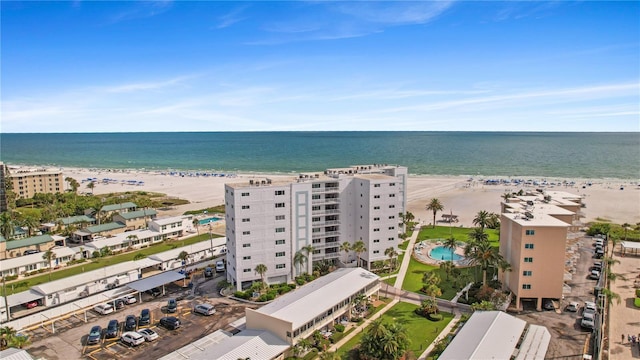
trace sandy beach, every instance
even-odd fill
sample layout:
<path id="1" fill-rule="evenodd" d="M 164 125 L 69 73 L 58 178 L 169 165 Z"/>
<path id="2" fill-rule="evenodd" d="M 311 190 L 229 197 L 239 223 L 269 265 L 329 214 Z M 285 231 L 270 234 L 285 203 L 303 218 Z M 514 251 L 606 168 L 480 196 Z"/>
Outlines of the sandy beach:
<path id="1" fill-rule="evenodd" d="M 158 192 L 190 201 L 190 203 L 161 213 L 161 215 L 176 215 L 188 211 L 224 204 L 224 184 L 268 177 L 274 180 L 294 180 L 296 175 L 270 174 L 236 174 L 224 176 L 196 176 L 187 172 L 183 175 L 163 172 L 136 170 L 117 170 L 70 168 L 62 168 L 64 177 L 73 177 L 82 184 L 78 192 L 91 192 L 86 186 L 86 179 L 93 178 L 97 179 L 93 192 L 97 194 L 130 191 L 145 191 Z M 433 198 L 438 198 L 445 207 L 444 212 L 458 215 L 460 221 L 454 226 L 472 226 L 472 220 L 476 213 L 481 210 L 499 213 L 501 197 L 505 192 L 516 192 L 522 189 L 536 189 L 542 186 L 528 185 L 485 185 L 483 180 L 499 178 L 484 177 L 471 180 L 467 177 L 453 176 L 416 176 L 412 175 L 408 178 L 407 195 L 407 209 L 425 224 L 433 222 L 433 214 L 425 210 L 426 204 Z M 625 180 L 536 178 L 526 177 L 541 182 L 546 181 L 557 185 L 546 185 L 544 189 L 565 191 L 583 196 L 586 206 L 583 210 L 585 216 L 582 221 L 586 223 L 600 218 L 621 224 L 626 222 L 632 224 L 640 223 L 640 187 L 636 181 Z M 102 183 L 104 178 L 113 180 L 109 183 Z M 561 185 L 565 180 L 568 185 Z"/>

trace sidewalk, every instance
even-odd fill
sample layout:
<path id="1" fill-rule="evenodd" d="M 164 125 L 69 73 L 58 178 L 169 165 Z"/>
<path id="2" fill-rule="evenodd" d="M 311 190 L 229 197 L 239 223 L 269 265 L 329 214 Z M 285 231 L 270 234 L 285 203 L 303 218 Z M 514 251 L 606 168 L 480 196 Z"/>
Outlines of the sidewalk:
<path id="1" fill-rule="evenodd" d="M 402 289 L 402 283 L 407 272 L 412 255 L 414 247 L 416 241 L 422 225 L 418 224 L 416 229 L 413 231 L 412 235 L 409 240 L 409 243 L 405 252 L 404 253 L 403 261 L 401 265 L 400 269 L 397 275 L 396 280 L 393 286 L 398 289 Z"/>
<path id="2" fill-rule="evenodd" d="M 375 314 L 370 318 L 365 320 L 350 333 L 335 344 L 330 347 L 327 351 L 335 352 L 339 348 L 355 336 L 363 331 L 363 329 L 367 327 L 370 323 L 377 319 L 381 316 L 392 307 L 399 302 L 397 297 L 393 300 L 382 309 Z"/>

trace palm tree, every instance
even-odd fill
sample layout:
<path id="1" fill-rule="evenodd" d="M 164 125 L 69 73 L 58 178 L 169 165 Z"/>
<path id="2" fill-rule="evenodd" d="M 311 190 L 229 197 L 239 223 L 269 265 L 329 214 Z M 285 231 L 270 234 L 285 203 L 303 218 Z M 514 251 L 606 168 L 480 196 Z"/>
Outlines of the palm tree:
<path id="1" fill-rule="evenodd" d="M 627 232 L 631 226 L 629 223 L 625 223 L 621 225 L 624 231 L 624 238 L 626 242 L 627 240 Z"/>
<path id="2" fill-rule="evenodd" d="M 395 249 L 394 247 L 390 247 L 385 250 L 385 255 L 389 257 L 389 261 L 391 269 L 394 270 L 395 268 L 395 264 L 394 259 L 398 254 Z"/>
<path id="3" fill-rule="evenodd" d="M 452 272 L 455 267 L 455 264 L 451 261 L 440 262 L 440 269 L 444 271 L 446 275 L 446 279 L 447 281 L 449 280 L 449 276 Z"/>
<path id="4" fill-rule="evenodd" d="M 182 261 L 184 263 L 188 257 L 189 255 L 189 253 L 185 251 L 181 251 L 178 256 L 178 259 Z"/>
<path id="5" fill-rule="evenodd" d="M 77 193 L 77 189 L 79 188 L 79 184 L 74 178 L 70 177 L 66 177 L 65 180 L 65 181 L 69 183 L 69 185 L 74 193 Z"/>
<path id="6" fill-rule="evenodd" d="M 311 273 L 308 266 L 312 264 L 312 259 L 313 251 L 316 249 L 310 244 L 307 245 L 301 248 L 306 254 L 307 260 L 307 265 L 308 269 L 307 272 Z"/>
<path id="7" fill-rule="evenodd" d="M 450 237 L 446 239 L 445 238 L 443 245 L 443 247 L 451 250 L 451 259 L 453 259 L 453 255 L 457 246 L 457 241 L 454 237 Z"/>
<path id="8" fill-rule="evenodd" d="M 473 242 L 488 242 L 488 234 L 483 231 L 483 229 L 479 228 L 475 228 L 468 234 L 468 238 Z"/>
<path id="9" fill-rule="evenodd" d="M 10 240 L 14 233 L 14 223 L 12 218 L 9 213 L 10 212 L 2 212 L 0 215 L 0 232 L 1 234 L 7 241 Z"/>
<path id="10" fill-rule="evenodd" d="M 619 304 L 621 303 L 621 299 L 620 295 L 614 292 L 607 288 L 603 288 L 602 290 L 602 294 L 605 296 L 606 300 L 610 305 L 611 303 L 611 301 L 615 299 L 617 304 Z"/>
<path id="11" fill-rule="evenodd" d="M 472 264 L 479 265 L 481 266 L 483 277 L 483 286 L 487 286 L 487 271 L 489 267 L 499 264 L 501 260 L 504 261 L 503 257 L 491 245 L 488 241 L 475 241 L 468 244 L 465 248 L 465 256 L 469 259 Z"/>
<path id="12" fill-rule="evenodd" d="M 513 197 L 513 194 L 508 192 L 505 193 L 501 195 L 502 198 L 505 202 L 512 197 Z"/>
<path id="13" fill-rule="evenodd" d="M 407 330 L 402 326 L 396 322 L 387 324 L 382 323 L 382 319 L 377 319 L 369 325 L 369 330 L 363 335 L 360 344 L 359 352 L 363 358 L 372 359 L 399 360 L 404 356 L 409 348 L 410 341 L 407 334 Z"/>
<path id="14" fill-rule="evenodd" d="M 357 266 L 358 266 L 362 265 L 360 263 L 361 257 L 360 259 L 360 254 L 366 251 L 368 251 L 367 250 L 363 241 L 361 239 L 353 244 L 352 249 L 357 255 Z"/>
<path id="15" fill-rule="evenodd" d="M 38 228 L 39 222 L 35 217 L 31 216 L 25 216 L 22 220 L 21 222 L 22 226 L 26 227 L 27 228 L 28 236 L 31 237 L 33 229 L 34 229 Z"/>
<path id="16" fill-rule="evenodd" d="M 194 227 L 195 227 L 197 231 L 197 235 L 199 235 L 199 221 L 198 219 L 194 219 L 192 223 Z"/>
<path id="17" fill-rule="evenodd" d="M 267 271 L 268 269 L 266 265 L 262 264 L 257 264 L 254 270 L 254 271 L 260 275 L 263 286 L 263 288 L 266 284 L 264 279 L 264 275 Z"/>
<path id="18" fill-rule="evenodd" d="M 17 332 L 15 329 L 9 326 L 3 326 L 5 327 L 0 328 L 0 350 L 3 350 L 9 347 L 9 340 L 15 336 L 16 336 Z"/>
<path id="19" fill-rule="evenodd" d="M 21 349 L 25 346 L 27 346 L 32 343 L 31 342 L 28 336 L 19 334 L 17 334 L 8 338 L 8 346 Z"/>
<path id="20" fill-rule="evenodd" d="M 438 211 L 440 211 L 444 210 L 444 207 L 442 203 L 436 198 L 432 198 L 426 208 L 426 210 L 434 212 L 433 213 L 433 228 L 435 228 L 436 222 L 436 215 Z"/>
<path id="21" fill-rule="evenodd" d="M 490 221 L 490 213 L 484 210 L 480 210 L 476 215 L 473 220 L 473 224 L 479 226 L 482 231 L 486 228 Z"/>
<path id="22" fill-rule="evenodd" d="M 323 352 L 319 357 L 320 360 L 339 360 L 342 358 L 336 353 L 338 352 L 334 352 L 326 351 L 328 352 Z"/>
<path id="23" fill-rule="evenodd" d="M 340 246 L 340 251 L 344 251 L 348 256 L 348 254 L 352 249 L 351 243 L 347 242 L 349 241 L 344 241 Z M 345 262 L 346 264 L 346 259 Z"/>
<path id="24" fill-rule="evenodd" d="M 90 189 L 92 194 L 93 194 L 93 191 L 95 187 L 95 182 L 92 181 L 90 182 L 85 186 Z"/>
<path id="25" fill-rule="evenodd" d="M 56 259 L 56 254 L 50 249 L 49 248 L 42 256 L 43 260 L 47 260 L 47 261 L 49 264 L 49 281 L 51 281 L 51 275 L 53 268 L 52 262 Z"/>
<path id="26" fill-rule="evenodd" d="M 308 260 L 306 256 L 302 253 L 302 250 L 299 250 L 301 251 L 297 251 L 294 255 L 293 262 L 294 267 L 298 266 L 298 265 L 302 268 L 307 261 Z M 299 273 L 303 273 L 300 269 Z"/>
<path id="27" fill-rule="evenodd" d="M 140 260 L 146 258 L 147 256 L 143 253 L 137 253 L 133 258 L 134 261 Z"/>
<path id="28" fill-rule="evenodd" d="M 128 235 L 127 238 L 128 242 L 129 240 L 129 245 L 127 246 L 131 247 L 132 246 L 132 242 L 136 241 L 137 239 L 138 241 L 138 236 L 136 235 Z"/>
<path id="29" fill-rule="evenodd" d="M 500 217 L 498 214 L 494 213 L 490 213 L 489 216 L 489 221 L 487 225 L 487 228 L 494 229 L 499 229 L 500 227 Z"/>

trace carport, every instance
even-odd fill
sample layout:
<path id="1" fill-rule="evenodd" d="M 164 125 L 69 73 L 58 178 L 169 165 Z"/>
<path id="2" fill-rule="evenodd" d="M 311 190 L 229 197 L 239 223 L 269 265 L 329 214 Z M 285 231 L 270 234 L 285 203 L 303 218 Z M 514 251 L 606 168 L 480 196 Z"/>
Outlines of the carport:
<path id="1" fill-rule="evenodd" d="M 620 243 L 622 248 L 622 255 L 627 254 L 627 250 L 628 250 L 634 254 L 632 255 L 638 255 L 638 251 L 640 250 L 640 243 L 636 242 L 625 241 L 621 241 Z"/>
<path id="2" fill-rule="evenodd" d="M 141 293 L 148 290 L 152 289 L 156 287 L 162 286 L 162 296 L 165 292 L 165 284 L 186 278 L 184 277 L 186 276 L 175 271 L 168 271 L 156 275 L 129 283 L 125 286 L 136 291 L 137 291 L 139 295 L 139 301 L 141 304 L 142 300 Z"/>
<path id="3" fill-rule="evenodd" d="M 45 296 L 31 289 L 15 294 L 7 296 L 7 302 L 11 312 L 11 308 L 34 301 L 38 301 L 38 305 L 42 305 L 42 301 Z"/>

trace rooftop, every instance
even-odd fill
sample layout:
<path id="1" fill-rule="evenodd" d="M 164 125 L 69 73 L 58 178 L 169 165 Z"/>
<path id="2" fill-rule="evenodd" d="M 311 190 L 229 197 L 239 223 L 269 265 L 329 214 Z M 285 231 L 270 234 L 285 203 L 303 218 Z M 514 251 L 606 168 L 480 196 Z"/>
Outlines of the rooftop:
<path id="1" fill-rule="evenodd" d="M 64 225 L 68 225 L 78 223 L 85 222 L 92 223 L 96 220 L 93 218 L 89 217 L 85 215 L 77 215 L 79 216 L 75 216 L 65 217 L 57 219 L 57 220 L 62 222 Z"/>
<path id="2" fill-rule="evenodd" d="M 123 224 L 118 222 L 112 222 L 110 223 L 109 223 L 87 227 L 85 230 L 90 233 L 98 233 L 106 231 L 117 229 L 123 228 L 127 227 Z"/>
<path id="3" fill-rule="evenodd" d="M 156 224 L 161 226 L 163 225 L 167 225 L 172 223 L 176 223 L 184 221 L 184 219 L 188 219 L 193 217 L 189 215 L 190 216 L 180 215 L 182 216 L 177 216 L 153 219 L 152 222 Z"/>
<path id="4" fill-rule="evenodd" d="M 124 209 L 135 208 L 138 206 L 134 203 L 130 202 L 124 202 L 126 203 L 116 204 L 106 205 L 101 208 L 100 210 L 101 212 L 116 211 Z"/>
<path id="5" fill-rule="evenodd" d="M 324 312 L 333 307 L 338 303 L 364 287 L 379 281 L 378 276 L 362 268 L 342 268 L 330 273 L 276 299 L 272 302 L 255 311 L 292 323 L 292 328 L 295 329 Z"/>
<path id="6" fill-rule="evenodd" d="M 30 246 L 37 245 L 54 241 L 50 235 L 38 235 L 40 236 L 35 236 L 23 239 L 15 240 L 11 240 L 6 242 L 6 249 L 11 250 Z"/>
<path id="7" fill-rule="evenodd" d="M 139 210 L 135 211 L 125 212 L 118 214 L 120 216 L 126 220 L 128 220 L 146 217 L 146 216 L 150 216 L 157 215 L 157 211 L 154 209 L 142 209 L 144 210 Z"/>

